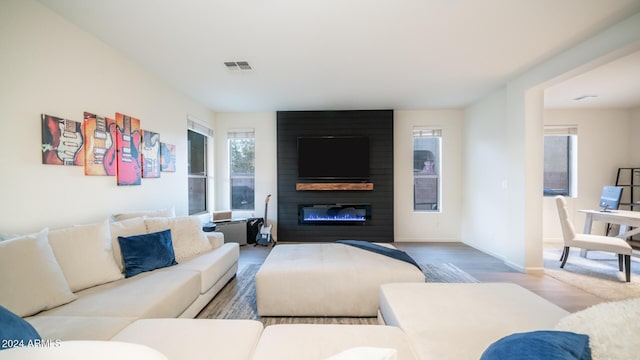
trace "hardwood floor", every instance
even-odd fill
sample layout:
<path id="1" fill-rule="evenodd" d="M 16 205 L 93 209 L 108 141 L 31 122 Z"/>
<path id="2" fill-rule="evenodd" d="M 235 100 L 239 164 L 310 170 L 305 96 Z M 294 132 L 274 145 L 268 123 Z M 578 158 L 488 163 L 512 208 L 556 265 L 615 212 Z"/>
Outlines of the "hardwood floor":
<path id="1" fill-rule="evenodd" d="M 502 261 L 464 244 L 460 243 L 394 243 L 396 247 L 408 253 L 419 263 L 450 263 L 465 271 L 482 282 L 509 282 L 518 284 L 543 297 L 570 312 L 575 312 L 605 301 L 605 300 L 550 277 L 542 275 L 533 275 L 520 273 L 505 265 Z M 271 247 L 247 245 L 240 247 L 239 271 L 248 264 L 262 264 L 270 251 Z"/>

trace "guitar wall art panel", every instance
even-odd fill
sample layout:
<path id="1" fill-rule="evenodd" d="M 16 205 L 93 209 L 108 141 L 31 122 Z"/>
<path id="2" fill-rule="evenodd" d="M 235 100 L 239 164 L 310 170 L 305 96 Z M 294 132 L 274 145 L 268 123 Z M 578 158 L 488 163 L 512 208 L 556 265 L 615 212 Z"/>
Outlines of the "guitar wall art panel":
<path id="1" fill-rule="evenodd" d="M 176 172 L 176 146 L 171 144 L 161 143 L 161 172 Z"/>
<path id="2" fill-rule="evenodd" d="M 160 134 L 146 130 L 142 130 L 142 176 L 145 178 L 160 178 Z"/>
<path id="3" fill-rule="evenodd" d="M 59 118 L 49 115 L 41 114 L 42 126 L 42 163 L 44 164 L 84 166 L 84 151 L 82 151 L 84 141 L 81 122 Z"/>
<path id="4" fill-rule="evenodd" d="M 117 160 L 117 185 L 141 185 L 141 167 L 140 144 L 141 140 L 140 127 L 140 120 L 120 113 L 116 113 L 116 125 L 117 129 L 116 142 L 117 152 L 116 156 Z"/>
<path id="5" fill-rule="evenodd" d="M 84 114 L 84 136 L 86 144 L 85 147 L 85 175 L 112 176 L 116 176 L 116 127 L 115 120 L 86 112 Z"/>

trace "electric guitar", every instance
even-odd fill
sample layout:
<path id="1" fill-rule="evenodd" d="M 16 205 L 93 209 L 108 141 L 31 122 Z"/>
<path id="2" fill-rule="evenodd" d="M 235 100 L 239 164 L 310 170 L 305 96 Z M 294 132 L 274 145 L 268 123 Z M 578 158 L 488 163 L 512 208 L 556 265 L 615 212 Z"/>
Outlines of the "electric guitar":
<path id="1" fill-rule="evenodd" d="M 118 173 L 118 185 L 139 185 L 141 180 L 140 153 L 139 155 L 140 141 L 140 134 L 138 130 L 132 130 L 131 117 L 123 114 L 122 128 L 118 127 L 117 131 L 118 163 L 117 161 Z"/>
<path id="2" fill-rule="evenodd" d="M 270 200 L 271 195 L 267 195 L 265 202 L 265 209 L 264 222 L 260 229 L 260 230 L 256 237 L 256 245 L 260 245 L 267 246 L 272 243 L 272 237 L 271 233 L 272 225 L 267 225 L 268 204 Z"/>
<path id="3" fill-rule="evenodd" d="M 83 144 L 82 132 L 80 123 L 70 120 L 60 119 L 58 123 L 60 134 L 59 142 L 57 148 L 57 155 L 64 165 L 77 165 L 77 156 Z"/>
<path id="4" fill-rule="evenodd" d="M 115 125 L 113 120 L 103 117 L 88 113 L 84 114 L 85 138 L 88 140 L 85 152 L 85 175 L 115 175 L 116 170 L 115 159 Z"/>
<path id="5" fill-rule="evenodd" d="M 160 135 L 157 133 L 145 131 L 143 132 L 142 147 L 142 176 L 146 178 L 160 177 Z"/>

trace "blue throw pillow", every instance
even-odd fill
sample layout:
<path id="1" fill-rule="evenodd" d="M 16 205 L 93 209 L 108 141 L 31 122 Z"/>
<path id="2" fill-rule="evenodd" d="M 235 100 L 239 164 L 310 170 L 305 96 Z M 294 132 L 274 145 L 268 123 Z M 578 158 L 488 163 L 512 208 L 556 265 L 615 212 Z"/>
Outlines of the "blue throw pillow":
<path id="1" fill-rule="evenodd" d="M 501 339 L 492 344 L 486 349 L 482 355 L 481 360 L 561 360 L 591 360 L 591 352 L 589 344 L 589 337 L 586 335 L 562 331 L 535 331 L 531 332 L 512 334 Z"/>
<path id="2" fill-rule="evenodd" d="M 0 305 L 0 350 L 2 350 L 22 346 L 27 346 L 42 339 L 33 326 L 17 315 Z"/>
<path id="3" fill-rule="evenodd" d="M 163 231 L 147 234 L 124 237 L 118 235 L 118 240 L 120 245 L 125 269 L 125 277 L 129 278 L 140 273 L 177 264 L 175 258 L 170 229 Z"/>

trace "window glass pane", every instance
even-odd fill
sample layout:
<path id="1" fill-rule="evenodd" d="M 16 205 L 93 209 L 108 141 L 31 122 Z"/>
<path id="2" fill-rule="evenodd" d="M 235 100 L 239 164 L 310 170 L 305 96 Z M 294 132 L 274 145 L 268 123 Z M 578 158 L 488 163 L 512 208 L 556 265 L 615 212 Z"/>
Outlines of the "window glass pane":
<path id="1" fill-rule="evenodd" d="M 545 135 L 544 140 L 544 194 L 549 196 L 562 195 L 566 196 L 570 195 L 571 181 L 571 136 L 567 135 Z"/>
<path id="2" fill-rule="evenodd" d="M 188 174 L 193 175 L 206 175 L 206 151 L 207 153 L 206 142 L 207 138 L 206 136 L 190 130 L 188 132 L 189 149 L 188 156 L 189 160 L 188 163 L 189 167 L 188 170 Z"/>
<path id="3" fill-rule="evenodd" d="M 189 214 L 194 214 L 208 211 L 206 210 L 206 177 L 191 177 L 188 179 L 189 193 Z"/>
<path id="4" fill-rule="evenodd" d="M 189 215 L 205 212 L 207 211 L 207 145 L 208 137 L 200 133 L 188 129 L 188 189 Z"/>
<path id="5" fill-rule="evenodd" d="M 441 138 L 438 136 L 419 134 L 414 131 L 413 148 L 414 203 L 414 211 L 440 211 L 439 205 L 440 199 L 439 188 L 440 166 L 441 157 L 440 154 L 440 146 Z"/>
<path id="6" fill-rule="evenodd" d="M 252 133 L 229 133 L 230 172 L 231 196 L 231 206 L 232 210 L 255 210 L 255 140 Z"/>
<path id="7" fill-rule="evenodd" d="M 255 179 L 252 177 L 236 177 L 231 179 L 231 184 L 232 210 L 253 210 L 255 207 L 254 199 Z"/>
<path id="8" fill-rule="evenodd" d="M 254 152 L 255 148 L 254 144 L 255 142 L 253 138 L 234 138 L 229 140 L 230 146 L 230 155 L 231 175 L 253 175 L 255 171 L 254 160 L 255 156 Z"/>

